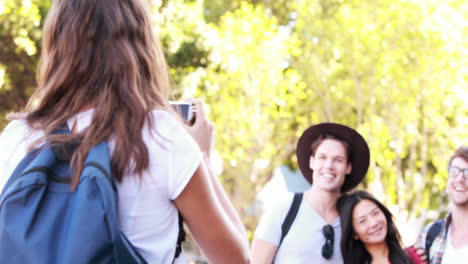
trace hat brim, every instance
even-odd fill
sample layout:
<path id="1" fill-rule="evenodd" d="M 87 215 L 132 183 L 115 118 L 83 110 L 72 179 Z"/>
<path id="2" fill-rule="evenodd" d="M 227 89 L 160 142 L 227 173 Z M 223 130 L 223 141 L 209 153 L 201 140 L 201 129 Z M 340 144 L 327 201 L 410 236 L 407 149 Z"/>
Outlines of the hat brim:
<path id="1" fill-rule="evenodd" d="M 346 176 L 345 180 L 341 189 L 343 193 L 352 189 L 358 185 L 364 178 L 369 166 L 370 160 L 370 152 L 366 141 L 356 130 L 344 125 L 333 123 L 319 123 L 321 124 L 314 125 L 305 130 L 299 140 L 297 145 L 296 152 L 299 167 L 304 177 L 309 183 L 313 183 L 312 177 L 313 171 L 310 167 L 310 158 L 312 154 L 311 144 L 321 135 L 324 134 L 330 134 L 342 139 L 346 140 L 349 144 L 352 153 L 351 158 L 352 170 L 350 174 Z"/>

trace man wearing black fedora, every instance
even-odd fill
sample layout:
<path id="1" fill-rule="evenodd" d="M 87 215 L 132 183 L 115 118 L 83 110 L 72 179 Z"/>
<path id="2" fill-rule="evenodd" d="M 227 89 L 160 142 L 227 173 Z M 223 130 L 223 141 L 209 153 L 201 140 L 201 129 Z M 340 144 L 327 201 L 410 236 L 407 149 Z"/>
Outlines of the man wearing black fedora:
<path id="1" fill-rule="evenodd" d="M 305 179 L 312 184 L 311 188 L 302 194 L 292 195 L 276 205 L 262 217 L 255 233 L 252 245 L 252 264 L 289 263 L 299 264 L 304 263 L 343 263 L 340 247 L 341 229 L 339 215 L 335 204 L 340 195 L 353 189 L 362 181 L 368 169 L 370 158 L 369 148 L 363 137 L 355 130 L 343 125 L 332 123 L 321 123 L 310 127 L 304 131 L 298 142 L 296 152 L 299 167 Z"/>

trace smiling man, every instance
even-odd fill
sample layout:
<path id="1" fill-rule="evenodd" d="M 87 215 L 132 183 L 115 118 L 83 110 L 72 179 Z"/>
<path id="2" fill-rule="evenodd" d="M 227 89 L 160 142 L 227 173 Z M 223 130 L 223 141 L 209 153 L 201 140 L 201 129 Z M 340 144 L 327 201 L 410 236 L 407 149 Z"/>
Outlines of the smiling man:
<path id="1" fill-rule="evenodd" d="M 448 169 L 448 180 L 446 190 L 450 200 L 450 212 L 445 219 L 434 222 L 427 225 L 417 239 L 415 247 L 424 248 L 429 255 L 429 264 L 448 264 L 467 263 L 468 255 L 468 161 L 468 146 L 462 146 L 456 150 L 450 159 Z"/>
<path id="2" fill-rule="evenodd" d="M 340 249 L 341 228 L 336 203 L 341 194 L 351 190 L 361 182 L 365 175 L 369 165 L 370 155 L 368 145 L 362 136 L 353 129 L 343 125 L 331 123 L 322 123 L 310 127 L 304 132 L 298 142 L 296 152 L 299 167 L 305 179 L 311 183 L 312 187 L 302 194 L 295 194 L 274 206 L 271 211 L 265 214 L 258 225 L 252 245 L 251 255 L 253 264 L 288 263 L 298 264 L 303 263 L 324 263 L 342 264 L 343 260 Z M 289 222 L 288 229 L 284 226 Z"/>

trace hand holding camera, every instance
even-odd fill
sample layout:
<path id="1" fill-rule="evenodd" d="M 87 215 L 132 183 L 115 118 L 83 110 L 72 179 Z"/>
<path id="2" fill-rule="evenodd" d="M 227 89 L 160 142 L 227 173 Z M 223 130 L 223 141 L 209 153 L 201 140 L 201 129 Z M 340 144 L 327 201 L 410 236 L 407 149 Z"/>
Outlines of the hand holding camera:
<path id="1" fill-rule="evenodd" d="M 189 99 L 183 102 L 171 102 L 171 105 L 180 109 L 178 112 L 182 118 L 188 126 L 187 129 L 188 133 L 192 136 L 199 146 L 202 152 L 206 154 L 209 158 L 214 144 L 214 127 L 212 123 L 207 119 L 204 111 L 203 104 L 200 100 L 196 99 Z"/>
<path id="2" fill-rule="evenodd" d="M 187 101 L 169 101 L 170 104 L 176 112 L 182 119 L 185 123 L 190 125 L 193 123 L 195 116 L 196 111 L 195 107 L 191 102 Z"/>

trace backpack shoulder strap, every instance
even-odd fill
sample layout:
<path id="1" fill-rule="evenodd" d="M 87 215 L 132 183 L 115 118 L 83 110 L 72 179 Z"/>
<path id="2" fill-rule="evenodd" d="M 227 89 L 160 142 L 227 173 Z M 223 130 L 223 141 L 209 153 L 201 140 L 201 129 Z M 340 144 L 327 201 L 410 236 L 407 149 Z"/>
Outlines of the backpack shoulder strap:
<path id="1" fill-rule="evenodd" d="M 295 193 L 294 196 L 292 203 L 286 216 L 282 224 L 281 229 L 281 237 L 276 251 L 274 254 L 273 261 L 276 257 L 276 254 L 285 237 L 289 231 L 297 215 L 303 197 L 303 193 Z"/>
<path id="2" fill-rule="evenodd" d="M 430 249 L 434 241 L 437 236 L 441 231 L 443 226 L 443 220 L 439 220 L 435 222 L 430 226 L 430 227 L 427 234 L 425 244 L 425 252 L 428 260 L 430 259 L 429 257 Z"/>
<path id="3" fill-rule="evenodd" d="M 184 229 L 183 222 L 183 218 L 179 210 L 178 215 L 178 222 L 179 232 L 178 234 L 176 247 L 175 254 L 174 258 L 172 263 L 175 263 L 175 261 L 180 255 L 182 251 L 182 242 L 184 242 L 186 238 L 186 233 Z"/>
<path id="4" fill-rule="evenodd" d="M 285 236 L 286 236 L 290 229 L 295 219 L 302 201 L 303 195 L 303 193 L 295 193 L 294 196 L 291 206 L 287 214 L 281 227 L 282 232 L 281 235 L 280 241 L 278 247 L 280 246 Z"/>
<path id="5" fill-rule="evenodd" d="M 3 197 L 7 191 L 7 190 L 11 184 L 12 185 L 16 180 L 22 176 L 23 172 L 33 160 L 37 155 L 40 152 L 37 150 L 33 150 L 33 151 L 28 153 L 19 163 L 16 167 L 12 174 L 10 176 L 5 184 L 2 189 L 0 197 Z"/>
<path id="6" fill-rule="evenodd" d="M 45 165 L 52 165 L 56 160 L 55 147 L 45 146 L 41 146 L 28 152 L 23 158 L 16 166 L 14 170 L 3 187 L 1 194 L 2 197 L 5 194 L 10 185 L 11 185 L 25 173 L 29 172 L 29 169 L 39 165 L 42 167 L 48 167 Z M 65 134 L 70 133 L 65 122 L 58 128 L 53 131 L 52 134 Z M 40 154 L 41 156 L 37 161 L 36 159 Z"/>

